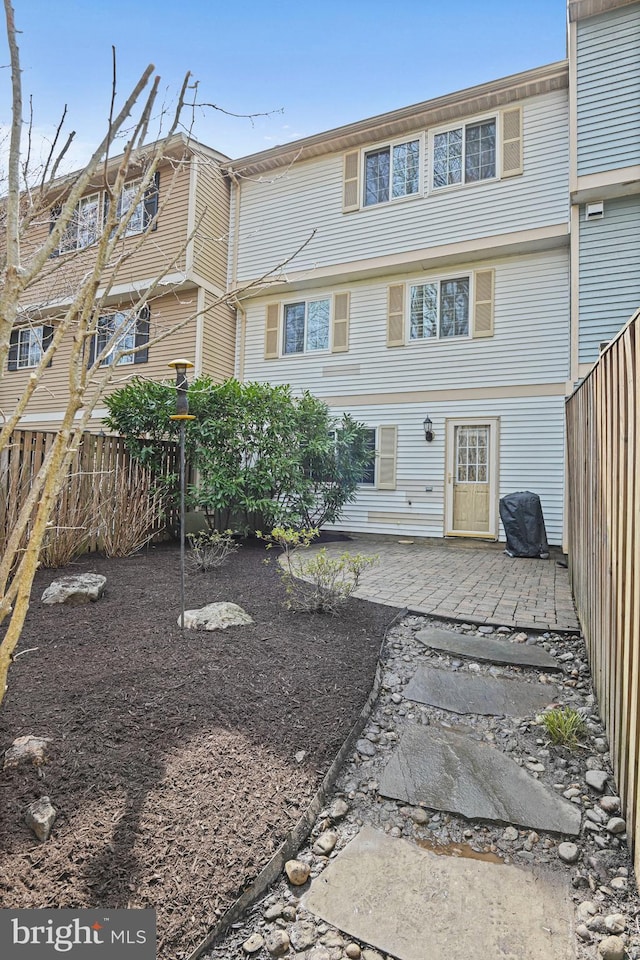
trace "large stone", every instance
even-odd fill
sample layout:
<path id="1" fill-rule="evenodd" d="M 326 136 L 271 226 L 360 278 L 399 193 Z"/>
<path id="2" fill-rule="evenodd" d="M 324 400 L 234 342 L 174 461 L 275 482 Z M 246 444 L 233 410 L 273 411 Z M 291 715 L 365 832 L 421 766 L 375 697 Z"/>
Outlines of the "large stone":
<path id="1" fill-rule="evenodd" d="M 567 834 L 579 834 L 581 814 L 575 805 L 563 799 L 524 771 L 508 756 L 464 732 L 431 725 L 427 728 L 412 725 L 407 727 L 397 748 L 384 770 L 379 787 L 381 795 L 416 805 L 423 804 L 429 808 L 460 814 L 470 819 L 491 820 Z"/>
<path id="2" fill-rule="evenodd" d="M 575 960 L 569 880 L 557 873 L 433 854 L 405 840 L 392 838 L 366 826 L 313 882 L 302 906 L 344 932 L 400 960 L 485 960 L 501 957 L 534 960 Z"/>
<path id="3" fill-rule="evenodd" d="M 184 624 L 186 629 L 197 629 L 211 631 L 227 628 L 233 626 L 246 625 L 255 622 L 240 606 L 230 602 L 215 602 L 198 609 L 185 611 L 185 617 Z M 179 616 L 177 625 L 180 625 L 181 618 Z"/>
<path id="4" fill-rule="evenodd" d="M 503 715 L 523 717 L 538 713 L 558 698 L 558 689 L 552 684 L 529 683 L 510 679 L 499 679 L 460 672 L 452 672 L 421 664 L 405 691 L 405 698 L 430 705 L 440 709 L 462 714 Z"/>
<path id="5" fill-rule="evenodd" d="M 501 664 L 535 667 L 548 670 L 562 670 L 562 665 L 541 647 L 534 645 L 520 644 L 483 636 L 470 636 L 438 628 L 429 628 L 418 631 L 415 635 L 418 640 L 428 647 L 459 656 Z"/>
<path id="6" fill-rule="evenodd" d="M 310 866 L 302 861 L 293 859 L 285 862 L 285 871 L 289 880 L 293 885 L 300 886 L 307 882 L 310 874 Z"/>
<path id="7" fill-rule="evenodd" d="M 57 815 L 55 810 L 50 801 L 49 797 L 45 796 L 32 802 L 27 808 L 25 816 L 25 822 L 32 830 L 39 840 L 44 841 L 48 839 Z"/>
<path id="8" fill-rule="evenodd" d="M 624 940 L 617 936 L 610 936 L 601 941 L 598 946 L 598 951 L 603 960 L 624 960 L 626 953 Z"/>
<path id="9" fill-rule="evenodd" d="M 71 605 L 78 605 L 96 601 L 102 597 L 106 584 L 106 577 L 96 574 L 87 573 L 61 578 L 52 582 L 45 590 L 42 595 L 42 603 L 50 605 L 63 603 Z"/>
<path id="10" fill-rule="evenodd" d="M 16 738 L 10 747 L 5 752 L 3 768 L 6 769 L 18 767 L 22 762 L 29 762 L 35 765 L 40 765 L 46 762 L 46 754 L 51 738 L 27 735 Z"/>

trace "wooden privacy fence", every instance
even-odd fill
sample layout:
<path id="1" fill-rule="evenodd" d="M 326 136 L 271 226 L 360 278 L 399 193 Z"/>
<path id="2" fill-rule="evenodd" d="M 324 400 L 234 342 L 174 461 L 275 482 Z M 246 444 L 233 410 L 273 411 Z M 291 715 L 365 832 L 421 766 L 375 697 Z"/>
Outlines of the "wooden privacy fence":
<path id="1" fill-rule="evenodd" d="M 172 525 L 175 517 L 163 515 L 163 499 L 155 482 L 157 477 L 130 456 L 121 437 L 85 433 L 70 465 L 51 519 L 51 533 L 43 548 L 41 560 L 46 565 L 57 566 L 56 559 L 88 551 L 103 550 L 113 556 L 124 555 L 138 536 L 146 540 Z M 47 431 L 15 430 L 7 447 L 0 455 L 0 549 L 13 528 L 23 503 L 56 435 Z M 174 443 L 165 443 L 160 475 L 179 472 L 179 450 Z"/>
<path id="2" fill-rule="evenodd" d="M 597 364 L 567 403 L 568 483 L 568 539 L 571 579 L 577 610 L 585 637 L 595 689 L 610 743 L 612 761 L 622 801 L 629 839 L 633 846 L 636 874 L 640 874 L 640 787 L 639 764 L 640 736 L 640 532 L 639 527 L 640 493 L 637 458 L 640 447 L 640 421 L 637 360 L 640 356 L 640 310 L 602 354 Z"/>

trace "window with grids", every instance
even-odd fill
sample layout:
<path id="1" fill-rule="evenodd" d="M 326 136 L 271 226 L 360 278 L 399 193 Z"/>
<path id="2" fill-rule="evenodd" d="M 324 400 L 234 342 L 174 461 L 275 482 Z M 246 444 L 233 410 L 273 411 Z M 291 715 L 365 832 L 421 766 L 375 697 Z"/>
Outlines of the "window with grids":
<path id="1" fill-rule="evenodd" d="M 46 348 L 44 327 L 40 325 L 33 327 L 25 327 L 12 332 L 9 361 L 9 369 L 14 370 L 38 367 Z"/>
<path id="2" fill-rule="evenodd" d="M 116 312 L 100 317 L 98 321 L 97 332 L 93 339 L 90 363 L 106 349 L 107 352 L 100 362 L 100 366 L 135 364 L 146 362 L 148 358 L 148 350 L 145 346 L 149 340 L 149 326 L 148 311 L 146 307 L 136 315 L 130 312 Z M 137 353 L 128 353 L 118 356 L 122 351 L 130 351 L 137 348 Z"/>
<path id="3" fill-rule="evenodd" d="M 469 336 L 469 277 L 452 279 L 439 280 L 423 284 L 410 286 L 410 340 Z"/>
<path id="4" fill-rule="evenodd" d="M 419 184 L 420 140 L 414 140 L 385 147 L 365 153 L 364 170 L 364 207 L 419 193 Z"/>
<path id="5" fill-rule="evenodd" d="M 297 354 L 329 349 L 329 338 L 331 303 L 329 299 L 322 299 L 288 304 L 284 304 L 283 341 L 283 354 Z"/>
<path id="6" fill-rule="evenodd" d="M 145 200 L 144 195 L 136 201 L 136 196 L 140 187 L 140 181 L 125 184 L 118 199 L 117 208 L 117 215 L 118 221 L 122 220 L 129 212 L 133 208 L 129 221 L 123 235 L 127 236 L 143 232 L 145 228 Z"/>
<path id="7" fill-rule="evenodd" d="M 456 458 L 456 483 L 475 483 L 484 484 L 488 483 L 488 462 L 489 428 L 485 426 L 459 426 L 456 430 L 457 453 Z"/>
<path id="8" fill-rule="evenodd" d="M 100 210 L 100 193 L 95 193 L 80 200 L 60 240 L 57 250 L 58 254 L 85 248 L 95 243 L 99 235 L 101 223 Z M 59 209 L 53 213 L 53 223 L 59 214 Z"/>
<path id="9" fill-rule="evenodd" d="M 375 486 L 375 470 L 376 462 L 375 458 L 376 444 L 376 432 L 375 428 L 369 428 L 366 432 L 366 448 L 371 454 L 371 458 L 369 462 L 363 470 L 361 477 L 357 480 L 360 485 Z"/>
<path id="10" fill-rule="evenodd" d="M 434 136 L 433 157 L 433 187 L 439 187 L 455 184 L 476 182 L 496 177 L 496 119 L 491 119 L 438 133 Z"/>

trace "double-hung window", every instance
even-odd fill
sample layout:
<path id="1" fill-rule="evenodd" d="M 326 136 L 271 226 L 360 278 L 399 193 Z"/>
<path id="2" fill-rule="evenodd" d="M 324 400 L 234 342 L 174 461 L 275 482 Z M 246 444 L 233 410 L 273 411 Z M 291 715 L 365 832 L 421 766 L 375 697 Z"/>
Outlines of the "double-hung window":
<path id="1" fill-rule="evenodd" d="M 83 249 L 95 243 L 99 235 L 101 223 L 101 217 L 100 192 L 80 199 L 62 235 L 56 252 L 60 254 L 70 251 Z M 59 214 L 59 209 L 54 214 L 53 223 Z"/>
<path id="2" fill-rule="evenodd" d="M 359 485 L 371 486 L 375 486 L 376 476 L 376 462 L 375 458 L 376 446 L 376 432 L 375 428 L 368 428 L 366 431 L 366 437 L 365 441 L 367 450 L 371 452 L 371 457 L 368 463 L 364 468 L 361 476 L 358 481 Z"/>
<path id="3" fill-rule="evenodd" d="M 469 276 L 452 279 L 446 279 L 410 286 L 410 340 L 469 336 Z"/>
<path id="4" fill-rule="evenodd" d="M 106 350 L 107 351 L 100 361 L 101 366 L 133 364 L 146 362 L 148 358 L 148 351 L 144 345 L 149 341 L 149 331 L 148 310 L 145 308 L 137 314 L 130 312 L 115 312 L 99 318 L 90 359 L 91 363 Z M 137 348 L 143 348 L 134 353 L 121 353 L 125 351 L 132 351 Z"/>
<path id="5" fill-rule="evenodd" d="M 283 354 L 296 354 L 329 349 L 331 303 L 330 299 L 314 300 L 285 304 L 283 318 Z"/>
<path id="6" fill-rule="evenodd" d="M 419 193 L 420 184 L 419 168 L 420 162 L 420 140 L 413 140 L 380 148 L 364 153 L 364 207 Z"/>
<path id="7" fill-rule="evenodd" d="M 117 202 L 117 218 L 119 222 L 131 212 L 130 217 L 123 235 L 128 236 L 142 233 L 150 226 L 155 230 L 158 207 L 159 176 L 157 172 L 153 179 L 140 197 L 141 180 L 128 182 L 124 185 Z"/>
<path id="8" fill-rule="evenodd" d="M 53 327 L 45 325 L 39 325 L 17 328 L 11 332 L 8 360 L 8 369 L 12 371 L 37 367 L 40 363 L 44 354 L 48 348 L 53 336 Z"/>
<path id="9" fill-rule="evenodd" d="M 496 119 L 492 118 L 435 134 L 433 142 L 433 184 L 434 188 L 455 184 L 476 182 L 496 177 Z"/>

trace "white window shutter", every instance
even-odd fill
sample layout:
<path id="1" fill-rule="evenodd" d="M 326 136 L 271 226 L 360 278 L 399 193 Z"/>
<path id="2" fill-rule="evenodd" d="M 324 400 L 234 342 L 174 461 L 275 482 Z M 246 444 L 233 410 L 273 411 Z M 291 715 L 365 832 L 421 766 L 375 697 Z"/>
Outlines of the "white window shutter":
<path id="1" fill-rule="evenodd" d="M 474 302 L 473 325 L 473 338 L 490 337 L 494 335 L 494 269 L 475 271 L 474 278 Z"/>
<path id="2" fill-rule="evenodd" d="M 511 177 L 523 174 L 523 147 L 522 124 L 522 107 L 518 107 L 503 110 L 501 115 L 502 127 L 502 177 Z"/>
<path id="3" fill-rule="evenodd" d="M 359 209 L 359 176 L 360 156 L 358 150 L 345 154 L 344 159 L 343 203 L 343 212 L 348 212 Z"/>
<path id="4" fill-rule="evenodd" d="M 376 485 L 377 489 L 396 490 L 397 435 L 397 426 L 379 426 L 377 432 L 377 454 Z"/>
<path id="5" fill-rule="evenodd" d="M 265 328 L 264 355 L 265 360 L 279 357 L 279 325 L 280 303 L 274 303 L 266 305 Z"/>
<path id="6" fill-rule="evenodd" d="M 332 353 L 344 352 L 348 352 L 349 346 L 349 325 L 350 303 L 350 294 L 347 292 L 334 295 L 333 304 Z"/>
<path id="7" fill-rule="evenodd" d="M 388 292 L 387 336 L 387 347 L 394 347 L 404 345 L 404 310 L 405 288 L 405 284 L 389 285 Z"/>

